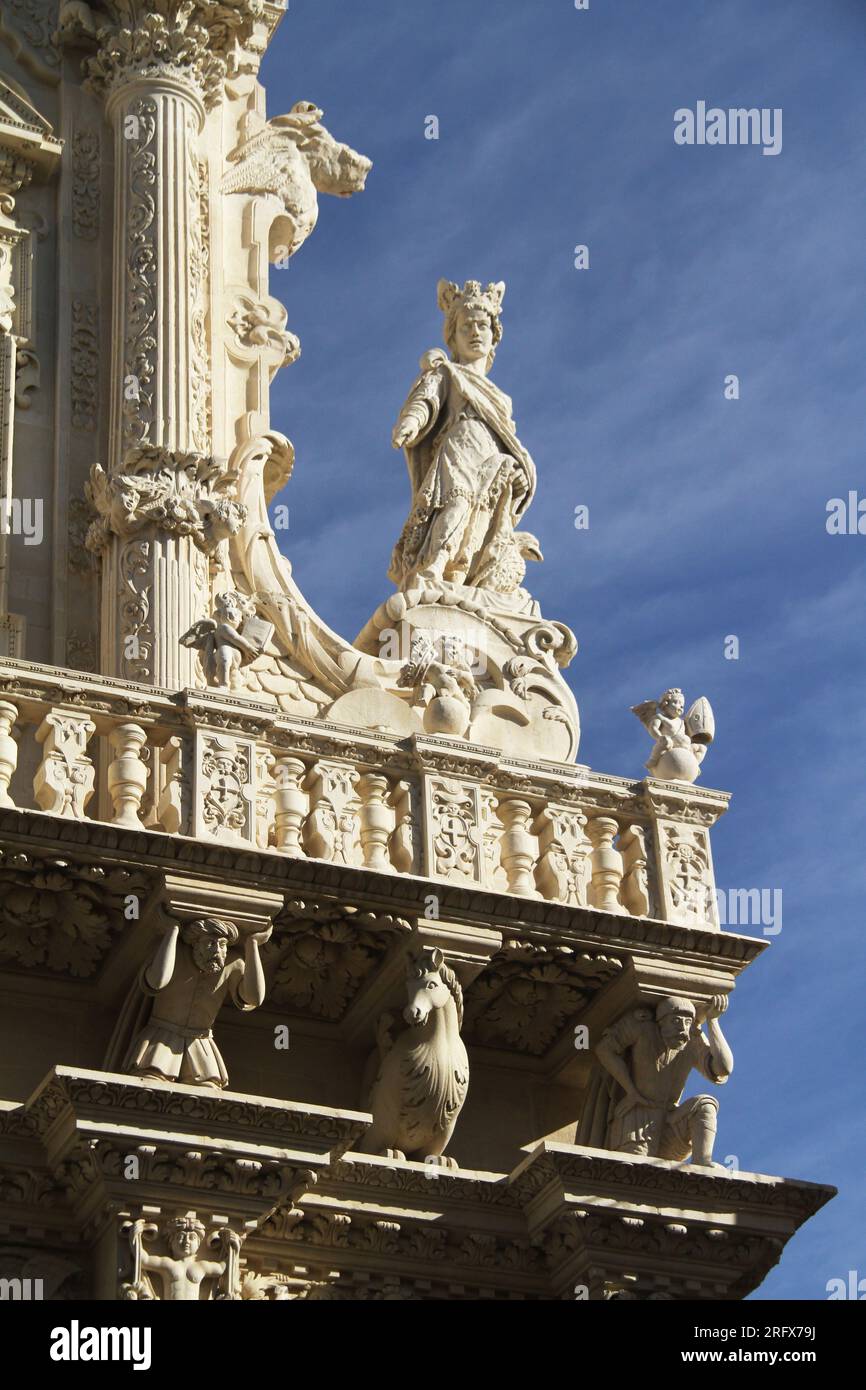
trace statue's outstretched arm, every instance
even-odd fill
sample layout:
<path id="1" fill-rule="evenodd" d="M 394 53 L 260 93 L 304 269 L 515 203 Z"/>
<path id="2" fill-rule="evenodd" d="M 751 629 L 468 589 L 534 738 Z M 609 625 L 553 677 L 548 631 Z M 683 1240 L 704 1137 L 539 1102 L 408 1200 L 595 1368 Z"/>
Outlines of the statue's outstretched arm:
<path id="1" fill-rule="evenodd" d="M 401 448 L 415 444 L 429 431 L 436 419 L 447 395 L 446 375 L 442 370 L 443 354 L 439 354 L 425 369 L 424 364 L 427 359 L 422 359 L 422 373 L 413 386 L 400 412 L 392 434 L 392 443 L 395 448 Z M 428 354 L 432 360 L 434 354 Z"/>

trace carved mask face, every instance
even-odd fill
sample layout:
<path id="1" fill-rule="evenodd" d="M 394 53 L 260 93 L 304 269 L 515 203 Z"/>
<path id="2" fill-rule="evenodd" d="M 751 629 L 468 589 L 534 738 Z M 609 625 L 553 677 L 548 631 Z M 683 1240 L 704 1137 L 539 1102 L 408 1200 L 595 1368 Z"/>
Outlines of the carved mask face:
<path id="1" fill-rule="evenodd" d="M 455 355 L 458 361 L 465 363 L 488 360 L 493 348 L 493 332 L 489 314 L 481 307 L 469 307 L 461 310 L 457 316 L 454 329 L 454 341 Z"/>
<path id="2" fill-rule="evenodd" d="M 202 936 L 195 943 L 193 947 L 193 955 L 196 966 L 204 973 L 219 973 L 225 965 L 227 956 L 227 944 L 226 938 L 206 936 Z"/>

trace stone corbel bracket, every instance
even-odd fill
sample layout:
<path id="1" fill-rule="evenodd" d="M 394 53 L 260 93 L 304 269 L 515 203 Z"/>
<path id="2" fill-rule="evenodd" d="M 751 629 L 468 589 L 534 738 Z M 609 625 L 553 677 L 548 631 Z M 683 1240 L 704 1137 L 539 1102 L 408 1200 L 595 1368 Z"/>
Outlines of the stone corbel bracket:
<path id="1" fill-rule="evenodd" d="M 29 1156 L 30 1165 L 44 1174 L 41 1193 L 72 1212 L 79 1239 L 93 1250 L 95 1297 L 113 1297 L 121 1216 L 156 1211 L 182 1213 L 195 1206 L 201 1214 L 226 1217 L 235 1227 L 252 1230 L 276 1209 L 293 1203 L 316 1182 L 318 1172 L 337 1158 L 363 1133 L 370 1121 L 369 1114 L 309 1106 L 229 1092 L 211 1093 L 192 1086 L 149 1084 L 130 1076 L 59 1066 L 52 1070 L 24 1105 L 4 1106 L 0 1119 L 4 1141 Z"/>
<path id="2" fill-rule="evenodd" d="M 510 1176 L 508 1185 L 525 1211 L 533 1243 L 545 1253 L 553 1297 L 561 1299 L 743 1299 L 779 1260 L 787 1240 L 837 1192 L 833 1187 L 752 1173 L 682 1167 L 657 1159 L 624 1155 L 545 1141 L 532 1147 Z"/>

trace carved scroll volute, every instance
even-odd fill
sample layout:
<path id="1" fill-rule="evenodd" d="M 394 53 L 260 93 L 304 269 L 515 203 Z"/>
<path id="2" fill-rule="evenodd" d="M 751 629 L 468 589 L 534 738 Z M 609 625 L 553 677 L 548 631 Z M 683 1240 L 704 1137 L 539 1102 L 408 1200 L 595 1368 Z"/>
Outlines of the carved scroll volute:
<path id="1" fill-rule="evenodd" d="M 623 875 L 623 857 L 612 845 L 619 828 L 617 821 L 611 817 L 598 816 L 589 821 L 588 831 L 593 847 L 592 861 L 593 869 L 590 894 L 592 905 L 600 910 L 624 915 L 625 909 L 618 897 Z"/>
<path id="2" fill-rule="evenodd" d="M 141 754 L 147 739 L 146 731 L 135 723 L 124 723 L 117 726 L 111 731 L 110 740 L 115 756 L 108 769 L 108 787 L 114 810 L 114 823 L 125 827 L 137 829 L 144 828 L 139 812 L 147 784 L 147 769 Z"/>
<path id="3" fill-rule="evenodd" d="M 509 892 L 520 895 L 535 898 L 539 896 L 533 878 L 533 871 L 538 855 L 538 845 L 529 828 L 534 813 L 530 803 L 519 799 L 506 798 L 499 801 L 498 812 L 506 830 L 502 838 L 501 855 L 502 863 L 508 877 Z"/>
<path id="4" fill-rule="evenodd" d="M 301 831 L 308 809 L 308 798 L 301 785 L 307 774 L 306 764 L 298 758 L 282 757 L 277 759 L 273 777 L 276 789 L 274 795 L 276 848 L 281 852 L 296 857 L 305 857 L 305 852 L 300 840 Z"/>
<path id="5" fill-rule="evenodd" d="M 85 810 L 94 790 L 95 770 L 87 751 L 88 741 L 95 730 L 94 722 L 78 713 L 58 708 L 46 715 L 36 733 L 36 739 L 43 747 L 43 757 L 34 779 L 34 793 L 37 803 L 43 811 L 69 819 L 83 819 Z"/>
<path id="6" fill-rule="evenodd" d="M 9 785 L 17 767 L 18 753 L 18 744 L 12 733 L 13 727 L 18 716 L 18 708 L 10 702 L 2 701 L 0 705 L 0 807 L 13 807 L 14 803 L 9 793 Z"/>
<path id="7" fill-rule="evenodd" d="M 360 837 L 366 868 L 389 872 L 392 868 L 388 853 L 389 839 L 394 823 L 393 811 L 388 804 L 389 784 L 386 777 L 373 773 L 367 773 L 360 778 L 359 783 L 362 799 L 360 814 Z"/>
<path id="8" fill-rule="evenodd" d="M 650 901 L 646 839 L 646 826 L 635 824 L 626 827 L 620 837 L 619 843 L 623 857 L 625 870 L 621 893 L 622 899 L 630 913 L 635 916 L 644 917 L 650 915 Z"/>

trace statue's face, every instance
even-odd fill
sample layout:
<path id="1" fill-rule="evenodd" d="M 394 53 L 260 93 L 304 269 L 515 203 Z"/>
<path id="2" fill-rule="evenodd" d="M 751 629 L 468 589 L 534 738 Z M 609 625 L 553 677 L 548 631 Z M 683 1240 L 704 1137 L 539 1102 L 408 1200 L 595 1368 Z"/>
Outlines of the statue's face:
<path id="1" fill-rule="evenodd" d="M 200 970 L 205 973 L 219 973 L 226 964 L 228 941 L 223 937 L 201 936 L 195 943 L 193 947 L 193 955 L 195 963 Z"/>
<path id="2" fill-rule="evenodd" d="M 666 717 L 671 718 L 677 718 L 681 717 L 684 711 L 684 696 L 680 693 L 675 694 L 667 694 L 662 702 L 661 708 Z"/>
<path id="3" fill-rule="evenodd" d="M 686 1041 L 690 1035 L 693 1017 L 688 1011 L 673 1011 L 664 1015 L 659 1022 L 659 1028 L 663 1039 L 669 1046 Z"/>
<path id="4" fill-rule="evenodd" d="M 482 360 L 486 361 L 493 349 L 493 331 L 489 315 L 480 307 L 461 309 L 457 317 L 454 330 L 455 352 L 458 361 L 468 363 Z"/>
<path id="5" fill-rule="evenodd" d="M 170 1248 L 174 1258 L 190 1258 L 196 1254 L 201 1243 L 201 1237 L 197 1231 L 186 1229 L 179 1229 L 174 1232 L 170 1239 Z"/>
<path id="6" fill-rule="evenodd" d="M 229 600 L 223 600 L 221 607 L 222 616 L 225 621 L 231 625 L 236 627 L 240 622 L 242 617 L 242 613 L 239 605 L 235 601 Z"/>

